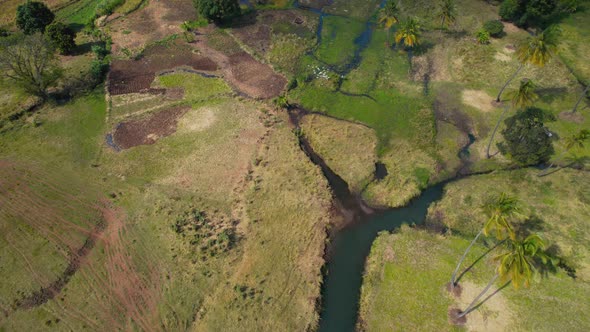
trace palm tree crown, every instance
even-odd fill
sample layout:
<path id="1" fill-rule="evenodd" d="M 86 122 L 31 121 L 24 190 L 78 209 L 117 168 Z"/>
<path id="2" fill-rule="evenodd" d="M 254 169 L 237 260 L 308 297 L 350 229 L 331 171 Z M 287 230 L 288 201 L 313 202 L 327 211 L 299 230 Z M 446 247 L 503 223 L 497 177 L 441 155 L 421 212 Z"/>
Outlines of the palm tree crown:
<path id="1" fill-rule="evenodd" d="M 379 12 L 379 17 L 378 21 L 387 31 L 395 24 L 399 21 L 397 16 L 399 11 L 397 6 L 394 0 L 388 0 L 385 5 Z"/>
<path id="2" fill-rule="evenodd" d="M 527 79 L 523 79 L 520 83 L 519 89 L 514 91 L 511 95 L 512 105 L 516 108 L 523 108 L 528 106 L 532 106 L 537 99 L 538 99 L 538 95 L 535 93 L 536 85 L 532 80 Z"/>
<path id="3" fill-rule="evenodd" d="M 454 1 L 455 0 L 444 0 L 440 3 L 438 17 L 441 21 L 441 27 L 447 26 L 447 27 L 455 23 L 457 15 L 456 7 Z"/>
<path id="4" fill-rule="evenodd" d="M 417 46 L 419 42 L 420 31 L 421 27 L 417 19 L 409 18 L 407 21 L 402 23 L 400 27 L 397 31 L 395 35 L 395 39 L 396 43 L 403 42 L 403 45 L 411 48 Z"/>
<path id="5" fill-rule="evenodd" d="M 507 234 L 511 239 L 515 239 L 515 234 L 509 220 L 511 217 L 519 215 L 518 199 L 505 193 L 501 193 L 501 194 L 484 205 L 483 208 L 489 218 L 486 222 L 483 229 L 483 234 L 487 236 L 490 232 L 495 231 L 496 238 L 500 240 L 505 239 Z"/>
<path id="6" fill-rule="evenodd" d="M 545 65 L 552 57 L 555 53 L 559 39 L 560 31 L 557 27 L 549 27 L 538 35 L 530 37 L 518 48 L 517 53 L 518 59 L 523 63 L 531 63 L 541 67 Z"/>
<path id="7" fill-rule="evenodd" d="M 532 234 L 524 239 L 514 240 L 510 241 L 505 252 L 495 258 L 499 261 L 498 274 L 505 280 L 511 280 L 515 288 L 519 288 L 522 284 L 527 288 L 537 273 L 534 260 L 536 258 L 540 258 L 543 263 L 547 263 L 550 259 L 543 251 L 545 247 L 543 239 L 537 234 Z"/>

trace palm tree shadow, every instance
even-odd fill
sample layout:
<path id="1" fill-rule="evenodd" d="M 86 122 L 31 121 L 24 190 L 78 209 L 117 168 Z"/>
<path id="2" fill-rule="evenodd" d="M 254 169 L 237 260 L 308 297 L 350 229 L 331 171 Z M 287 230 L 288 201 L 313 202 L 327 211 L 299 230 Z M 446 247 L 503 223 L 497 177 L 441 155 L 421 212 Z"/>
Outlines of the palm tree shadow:
<path id="1" fill-rule="evenodd" d="M 463 276 L 468 272 L 479 262 L 492 251 L 504 242 L 505 241 L 500 241 L 490 248 L 476 259 L 474 262 L 462 271 L 460 275 L 456 278 L 456 283 L 459 283 Z"/>
<path id="2" fill-rule="evenodd" d="M 491 298 L 508 286 L 511 282 L 511 280 L 509 280 L 503 285 L 497 289 L 492 293 L 485 298 L 479 303 L 470 310 L 470 312 L 477 310 L 478 308 Z"/>

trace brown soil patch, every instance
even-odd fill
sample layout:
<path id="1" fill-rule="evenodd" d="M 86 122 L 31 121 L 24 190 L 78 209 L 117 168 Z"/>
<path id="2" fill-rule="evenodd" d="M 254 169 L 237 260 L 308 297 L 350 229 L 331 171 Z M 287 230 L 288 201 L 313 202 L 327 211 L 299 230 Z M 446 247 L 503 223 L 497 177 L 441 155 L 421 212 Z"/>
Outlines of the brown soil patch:
<path id="1" fill-rule="evenodd" d="M 141 145 L 149 145 L 153 144 L 160 138 L 168 136 L 174 133 L 176 129 L 178 118 L 184 114 L 189 108 L 184 106 L 175 107 L 153 114 L 147 118 L 138 120 L 123 122 L 117 125 L 113 135 L 114 142 L 116 146 L 122 149 L 126 149 Z"/>
<path id="2" fill-rule="evenodd" d="M 148 92 L 149 89 L 157 73 L 169 69 L 181 67 L 189 67 L 196 71 L 211 72 L 217 70 L 217 65 L 212 60 L 197 54 L 186 44 L 178 42 L 171 45 L 157 45 L 152 47 L 145 51 L 141 59 L 137 60 L 114 60 L 111 65 L 109 76 L 109 94 L 116 95 L 137 92 Z"/>
<path id="3" fill-rule="evenodd" d="M 235 25 L 232 29 L 232 34 L 236 36 L 243 43 L 259 54 L 265 54 L 271 49 L 271 39 L 272 25 L 278 23 L 291 25 L 290 32 L 294 33 L 301 37 L 305 37 L 306 34 L 313 33 L 310 25 L 316 23 L 308 22 L 307 17 L 296 11 L 292 10 L 281 10 L 279 11 L 259 11 L 247 16 L 243 16 Z"/>
<path id="4" fill-rule="evenodd" d="M 247 53 L 245 52 L 233 55 L 229 57 L 230 72 L 236 86 L 248 95 L 253 97 L 264 98 L 269 98 L 278 96 L 283 90 L 287 82 L 283 76 L 276 74 L 269 66 L 260 63 Z"/>
<path id="5" fill-rule="evenodd" d="M 182 33 L 180 26 L 184 21 L 194 20 L 196 13 L 192 0 L 159 0 L 157 1 L 149 1 L 147 6 L 128 15 L 113 21 L 109 24 L 111 31 L 111 35 L 113 42 L 113 53 L 119 55 L 122 49 L 137 50 L 149 43 L 160 40 L 172 34 L 178 33 Z"/>
<path id="6" fill-rule="evenodd" d="M 240 92 L 252 98 L 272 98 L 281 94 L 287 84 L 287 80 L 283 76 L 278 74 L 268 65 L 259 62 L 246 52 L 240 52 L 233 54 L 227 55 L 219 51 L 208 45 L 207 33 L 211 33 L 211 29 L 201 29 L 202 34 L 197 34 L 195 42 L 202 54 L 217 63 L 224 76 L 224 79 L 233 87 Z"/>
<path id="7" fill-rule="evenodd" d="M 147 269 L 147 274 L 141 274 L 128 249 L 129 244 L 124 239 L 126 228 L 121 211 L 110 208 L 103 210 L 103 216 L 109 227 L 105 232 L 103 239 L 105 250 L 107 279 L 101 289 L 114 304 L 108 308 L 107 314 L 111 317 L 117 317 L 124 313 L 123 317 L 134 322 L 142 331 L 153 331 L 161 322 L 159 316 L 159 310 L 162 280 L 149 257 L 144 257 L 143 261 Z"/>
<path id="8" fill-rule="evenodd" d="M 490 112 L 494 110 L 494 106 L 492 105 L 493 97 L 489 96 L 486 92 L 479 90 L 464 90 L 463 92 L 462 99 L 464 104 L 471 106 L 480 110 L 484 112 Z"/>
<path id="9" fill-rule="evenodd" d="M 565 111 L 560 113 L 559 112 L 559 117 L 562 121 L 563 120 L 570 122 L 579 123 L 583 123 L 584 121 L 584 116 L 579 113 L 573 113 L 570 111 Z"/>
<path id="10" fill-rule="evenodd" d="M 450 282 L 445 285 L 445 290 L 455 297 L 461 297 L 462 292 L 462 288 L 460 284 L 457 284 L 453 287 Z"/>
<path id="11" fill-rule="evenodd" d="M 457 308 L 451 308 L 453 309 L 449 309 L 448 314 L 450 324 L 461 326 L 465 325 L 467 321 L 467 317 L 465 316 L 461 317 L 457 317 L 461 314 L 461 310 Z"/>

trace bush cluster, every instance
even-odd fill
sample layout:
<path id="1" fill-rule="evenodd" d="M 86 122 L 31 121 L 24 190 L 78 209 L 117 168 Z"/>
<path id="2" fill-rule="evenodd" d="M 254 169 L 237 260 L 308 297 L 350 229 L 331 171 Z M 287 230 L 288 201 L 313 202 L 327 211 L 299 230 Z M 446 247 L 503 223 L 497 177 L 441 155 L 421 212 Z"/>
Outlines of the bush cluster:
<path id="1" fill-rule="evenodd" d="M 491 36 L 496 38 L 501 37 L 504 33 L 504 26 L 501 21 L 497 20 L 491 20 L 484 23 L 483 27 L 489 34 Z"/>
<path id="2" fill-rule="evenodd" d="M 211 21 L 219 23 L 236 16 L 240 14 L 241 11 L 238 0 L 192 0 L 199 14 L 203 17 Z"/>
<path id="3" fill-rule="evenodd" d="M 233 224 L 227 225 L 220 223 L 216 223 L 209 219 L 205 213 L 197 209 L 192 209 L 177 218 L 174 224 L 172 224 L 172 229 L 179 235 L 186 239 L 196 252 L 196 256 L 202 261 L 206 261 L 208 258 L 225 253 L 234 247 L 236 240 L 236 236 Z"/>
<path id="4" fill-rule="evenodd" d="M 522 166 L 537 165 L 548 161 L 554 150 L 552 143 L 554 136 L 544 124 L 544 121 L 551 121 L 555 120 L 553 116 L 538 108 L 530 107 L 525 110 L 518 112 L 513 116 L 506 119 L 505 122 L 506 128 L 502 131 L 505 141 L 497 144 L 500 152 Z"/>
<path id="5" fill-rule="evenodd" d="M 76 33 L 71 29 L 67 26 L 60 22 L 55 22 L 46 27 L 45 34 L 52 45 L 63 54 L 70 54 L 74 49 L 76 45 L 74 40 Z"/>
<path id="6" fill-rule="evenodd" d="M 97 16 L 109 15 L 113 13 L 116 8 L 124 4 L 125 0 L 102 0 L 97 4 L 96 11 Z"/>
<path id="7" fill-rule="evenodd" d="M 504 0 L 500 6 L 499 15 L 503 20 L 510 21 L 521 27 L 537 27 L 542 28 L 546 27 L 554 16 L 563 13 L 568 13 L 575 12 L 578 8 L 579 4 L 579 0 Z"/>

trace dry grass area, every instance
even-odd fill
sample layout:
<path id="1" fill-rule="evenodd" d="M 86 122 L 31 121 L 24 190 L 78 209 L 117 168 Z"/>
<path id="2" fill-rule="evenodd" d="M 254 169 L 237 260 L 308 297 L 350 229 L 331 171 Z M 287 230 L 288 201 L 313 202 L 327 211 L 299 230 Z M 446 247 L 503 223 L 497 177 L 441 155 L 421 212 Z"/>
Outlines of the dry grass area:
<path id="1" fill-rule="evenodd" d="M 352 192 L 360 193 L 373 178 L 373 174 L 375 170 L 377 138 L 373 129 L 364 126 L 319 115 L 312 114 L 304 117 L 300 124 L 304 135 L 309 141 L 315 152 L 319 154 L 329 167 L 345 181 L 347 182 Z"/>
<path id="2" fill-rule="evenodd" d="M 464 90 L 462 95 L 462 99 L 463 103 L 467 105 L 475 108 L 484 112 L 492 112 L 495 108 L 492 104 L 492 102 L 495 99 L 484 91 L 478 90 Z"/>
<path id="3" fill-rule="evenodd" d="M 256 165 L 250 174 L 246 194 L 245 207 L 248 223 L 245 227 L 248 234 L 244 244 L 244 256 L 235 263 L 235 272 L 228 276 L 226 283 L 220 284 L 213 290 L 205 301 L 194 326 L 196 331 L 298 331 L 311 330 L 317 325 L 318 317 L 315 307 L 320 291 L 322 257 L 325 243 L 326 229 L 330 223 L 331 195 L 319 169 L 310 162 L 300 149 L 296 138 L 283 121 L 274 127 L 260 148 Z"/>

